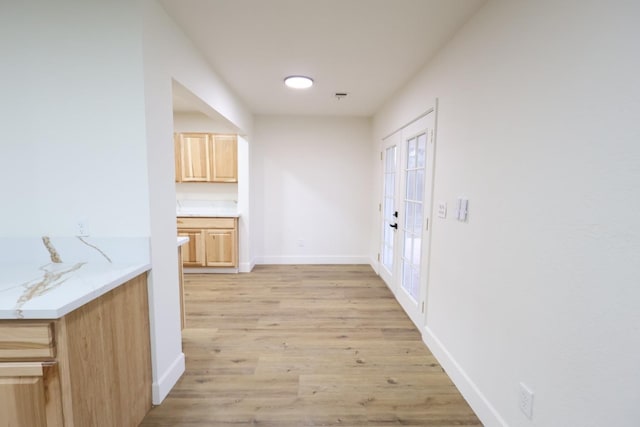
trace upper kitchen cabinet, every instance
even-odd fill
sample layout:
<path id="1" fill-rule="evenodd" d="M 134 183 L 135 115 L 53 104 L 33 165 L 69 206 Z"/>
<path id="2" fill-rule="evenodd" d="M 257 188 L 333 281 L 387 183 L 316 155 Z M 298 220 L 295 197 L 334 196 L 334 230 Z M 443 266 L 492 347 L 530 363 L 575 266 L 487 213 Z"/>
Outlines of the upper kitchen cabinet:
<path id="1" fill-rule="evenodd" d="M 237 182 L 237 137 L 233 135 L 224 135 L 204 133 L 177 133 L 175 137 L 176 182 Z"/>
<path id="2" fill-rule="evenodd" d="M 237 182 L 237 137 L 234 135 L 213 135 L 213 158 L 212 163 L 213 167 L 212 174 L 213 182 Z"/>
<path id="3" fill-rule="evenodd" d="M 211 161 L 210 157 L 211 151 L 211 138 L 209 134 L 197 133 L 183 133 L 175 135 L 176 153 L 176 182 L 211 182 Z"/>

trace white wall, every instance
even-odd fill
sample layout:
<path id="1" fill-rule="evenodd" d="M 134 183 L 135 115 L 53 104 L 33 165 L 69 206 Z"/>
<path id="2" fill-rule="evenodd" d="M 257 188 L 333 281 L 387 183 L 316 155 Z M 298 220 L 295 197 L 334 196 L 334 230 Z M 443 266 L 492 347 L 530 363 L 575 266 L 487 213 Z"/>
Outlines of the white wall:
<path id="1" fill-rule="evenodd" d="M 144 63 L 149 176 L 149 192 L 152 256 L 152 274 L 153 286 L 151 290 L 152 310 L 155 320 L 152 329 L 154 380 L 153 399 L 156 404 L 163 400 L 184 370 L 184 356 L 181 350 L 176 243 L 174 146 L 173 141 L 172 84 L 175 80 L 230 122 L 247 134 L 251 132 L 252 116 L 241 103 L 226 87 L 198 52 L 155 0 L 144 0 Z"/>
<path id="2" fill-rule="evenodd" d="M 0 210 L 0 234 L 4 236 L 76 235 L 77 220 L 84 219 L 92 236 L 150 236 L 152 269 L 149 280 L 152 335 L 153 401 L 159 404 L 185 369 L 181 345 L 177 266 L 172 104 L 172 77 L 177 80 L 245 133 L 251 133 L 252 116 L 225 86 L 155 0 L 98 2 L 48 1 L 30 1 L 0 3 L 0 49 L 3 53 L 0 84 L 3 140 L 0 161 L 0 192 L 3 204 Z"/>
<path id="3" fill-rule="evenodd" d="M 425 100 L 439 98 L 434 201 L 447 201 L 451 210 L 458 195 L 469 197 L 469 221 L 463 224 L 451 218 L 434 220 L 425 339 L 487 426 L 635 426 L 640 415 L 639 325 L 640 277 L 640 224 L 636 218 L 640 208 L 640 128 L 637 121 L 640 114 L 640 57 L 638 53 L 640 2 L 622 1 L 609 2 L 558 0 L 522 2 L 491 0 L 426 68 L 382 109 L 374 119 L 375 144 L 389 132 L 421 113 L 428 106 Z M 518 384 L 521 380 L 535 391 L 533 420 L 528 420 L 518 409 Z"/>
<path id="4" fill-rule="evenodd" d="M 84 220 L 91 236 L 149 236 L 149 219 L 144 110 L 139 7 L 130 1 L 96 2 L 74 2 L 66 0 L 55 2 L 29 0 L 21 2 L 1 2 L 0 7 L 0 50 L 3 56 L 0 71 L 0 111 L 2 135 L 0 159 L 0 192 L 2 199 L 0 213 L 0 236 L 77 235 L 77 221 Z"/>
<path id="5" fill-rule="evenodd" d="M 238 225 L 238 234 L 239 244 L 238 250 L 239 264 L 238 268 L 241 273 L 250 272 L 255 265 L 253 253 L 253 248 L 251 247 L 252 237 L 252 215 L 250 203 L 251 199 L 251 190 L 250 161 L 252 153 L 251 149 L 252 147 L 244 137 L 238 135 L 238 199 L 237 197 L 239 218 Z"/>
<path id="6" fill-rule="evenodd" d="M 261 235 L 253 242 L 257 263 L 369 263 L 368 255 L 371 170 L 370 120 L 362 118 L 303 117 L 284 116 L 258 116 L 256 120 L 252 145 L 252 189 L 257 195 L 252 213 L 256 222 L 255 232 Z"/>
<path id="7" fill-rule="evenodd" d="M 238 183 L 176 183 L 176 200 L 198 200 L 221 201 L 238 201 Z"/>

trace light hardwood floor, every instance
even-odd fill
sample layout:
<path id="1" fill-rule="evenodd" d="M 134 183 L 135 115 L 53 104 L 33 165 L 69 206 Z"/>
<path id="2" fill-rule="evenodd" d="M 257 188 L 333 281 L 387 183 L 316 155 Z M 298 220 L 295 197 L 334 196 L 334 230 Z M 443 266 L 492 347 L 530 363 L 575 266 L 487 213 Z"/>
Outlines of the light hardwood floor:
<path id="1" fill-rule="evenodd" d="M 187 368 L 184 375 L 163 403 L 148 414 L 141 426 L 265 426 L 282 427 L 315 426 L 454 426 L 482 425 L 422 341 L 419 333 L 400 307 L 387 287 L 368 265 L 331 266 L 257 266 L 251 274 L 225 275 L 185 275 L 187 323 L 182 335 Z"/>

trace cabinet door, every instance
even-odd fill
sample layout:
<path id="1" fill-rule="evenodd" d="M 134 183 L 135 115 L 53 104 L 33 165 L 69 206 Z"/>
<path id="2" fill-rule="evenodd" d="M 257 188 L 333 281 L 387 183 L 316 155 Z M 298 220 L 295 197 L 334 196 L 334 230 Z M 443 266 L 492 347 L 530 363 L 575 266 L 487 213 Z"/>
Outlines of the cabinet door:
<path id="1" fill-rule="evenodd" d="M 203 235 L 203 230 L 178 229 L 178 236 L 184 236 L 189 238 L 189 242 L 181 247 L 182 261 L 184 267 L 201 267 L 205 265 L 205 256 L 204 258 L 205 251 Z"/>
<path id="2" fill-rule="evenodd" d="M 217 182 L 237 182 L 237 139 L 235 135 L 214 135 L 212 144 L 213 148 L 213 172 L 212 181 Z"/>
<path id="3" fill-rule="evenodd" d="M 0 425 L 4 426 L 45 427 L 63 427 L 63 422 L 60 389 L 56 363 L 31 362 L 17 363 L 0 363 Z"/>
<path id="4" fill-rule="evenodd" d="M 177 169 L 179 169 L 181 182 L 206 182 L 211 180 L 210 167 L 211 163 L 210 154 L 210 135 L 202 133 L 183 133 L 178 135 L 177 140 L 180 159 Z"/>
<path id="5" fill-rule="evenodd" d="M 217 229 L 213 230 L 205 230 L 206 256 L 206 266 L 211 267 L 236 267 L 236 255 L 237 251 L 235 230 L 231 229 Z"/>

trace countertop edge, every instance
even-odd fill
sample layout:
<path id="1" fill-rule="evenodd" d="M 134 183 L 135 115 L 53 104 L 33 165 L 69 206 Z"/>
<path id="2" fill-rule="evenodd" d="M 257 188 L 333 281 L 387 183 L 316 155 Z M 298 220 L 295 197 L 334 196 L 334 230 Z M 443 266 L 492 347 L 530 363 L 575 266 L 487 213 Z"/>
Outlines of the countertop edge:
<path id="1" fill-rule="evenodd" d="M 0 310 L 0 320 L 55 320 L 61 318 L 67 314 L 98 298 L 143 273 L 148 272 L 151 268 L 151 263 L 135 264 L 128 268 L 125 273 L 114 279 L 108 281 L 83 295 L 68 303 L 55 309 L 23 309 L 20 317 L 17 316 L 15 309 L 7 310 Z"/>

